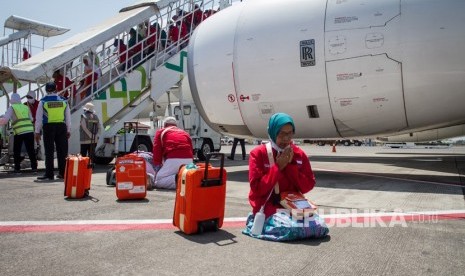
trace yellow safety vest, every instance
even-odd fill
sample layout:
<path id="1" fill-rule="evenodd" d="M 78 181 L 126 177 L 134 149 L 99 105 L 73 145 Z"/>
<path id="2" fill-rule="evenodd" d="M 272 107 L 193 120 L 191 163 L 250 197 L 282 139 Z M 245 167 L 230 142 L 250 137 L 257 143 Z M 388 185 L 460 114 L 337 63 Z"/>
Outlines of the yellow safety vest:
<path id="1" fill-rule="evenodd" d="M 16 118 L 17 119 L 12 122 L 12 127 L 15 135 L 17 135 L 34 131 L 34 128 L 31 120 L 29 116 L 29 109 L 27 106 L 20 103 L 16 103 L 18 104 L 12 104 L 12 107 L 15 114 Z"/>
<path id="2" fill-rule="evenodd" d="M 61 123 L 65 122 L 65 110 L 67 105 L 65 101 L 48 101 L 43 104 L 43 106 L 48 115 L 48 118 L 47 123 Z"/>

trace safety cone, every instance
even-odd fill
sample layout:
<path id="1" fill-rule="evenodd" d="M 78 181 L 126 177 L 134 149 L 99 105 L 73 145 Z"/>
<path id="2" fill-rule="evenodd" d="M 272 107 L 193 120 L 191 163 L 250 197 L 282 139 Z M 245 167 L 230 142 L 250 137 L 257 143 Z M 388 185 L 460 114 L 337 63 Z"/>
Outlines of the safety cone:
<path id="1" fill-rule="evenodd" d="M 336 153 L 336 146 L 334 143 L 332 147 L 332 152 L 335 153 Z"/>

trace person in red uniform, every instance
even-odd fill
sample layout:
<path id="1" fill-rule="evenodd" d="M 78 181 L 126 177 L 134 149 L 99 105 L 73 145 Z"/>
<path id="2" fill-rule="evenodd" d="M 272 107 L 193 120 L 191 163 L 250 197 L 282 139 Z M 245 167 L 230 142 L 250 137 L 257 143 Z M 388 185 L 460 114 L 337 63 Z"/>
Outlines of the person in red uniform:
<path id="1" fill-rule="evenodd" d="M 195 4 L 194 9 L 194 14 L 193 12 L 194 19 L 193 17 L 194 28 L 198 26 L 204 19 L 203 12 L 200 8 L 198 4 Z"/>
<path id="2" fill-rule="evenodd" d="M 127 47 L 123 40 L 124 39 L 115 39 L 113 45 L 113 46 L 117 48 L 118 59 L 119 61 L 118 70 L 121 71 L 125 71 L 127 66 L 126 65 L 126 61 L 129 54 L 127 50 Z"/>
<path id="3" fill-rule="evenodd" d="M 27 95 L 26 94 L 27 101 L 23 104 L 28 106 L 31 112 L 31 114 L 33 118 L 33 125 L 35 125 L 36 115 L 37 110 L 39 103 L 35 98 L 36 95 L 34 91 L 29 91 Z"/>
<path id="4" fill-rule="evenodd" d="M 81 91 L 80 100 L 82 100 L 87 97 L 96 92 L 98 88 L 98 81 L 99 75 L 98 71 L 96 67 L 90 60 L 88 56 L 84 56 L 83 60 L 84 68 L 83 80 L 81 80 L 81 87 L 79 88 Z"/>
<path id="5" fill-rule="evenodd" d="M 23 47 L 23 61 L 24 61 L 30 58 L 31 56 L 31 55 L 28 51 L 26 47 Z"/>
<path id="6" fill-rule="evenodd" d="M 204 20 L 216 13 L 216 11 L 212 9 L 207 9 L 209 10 L 205 10 L 203 16 L 203 20 Z"/>
<path id="7" fill-rule="evenodd" d="M 292 143 L 292 138 L 295 131 L 294 123 L 291 117 L 284 113 L 276 113 L 270 119 L 268 129 L 268 133 L 271 139 L 272 150 L 275 161 L 274 165 L 270 166 L 267 153 L 266 145 L 263 144 L 255 148 L 250 152 L 249 171 L 249 180 L 251 189 L 249 193 L 249 201 L 253 209 L 254 214 L 265 204 L 264 212 L 266 217 L 273 215 L 277 209 L 282 207 L 279 203 L 280 200 L 279 195 L 273 192 L 267 202 L 268 196 L 274 188 L 276 183 L 279 183 L 279 192 L 297 191 L 303 194 L 307 193 L 315 187 L 315 178 L 308 158 L 305 152 L 300 148 Z"/>
<path id="8" fill-rule="evenodd" d="M 178 172 L 180 166 L 194 162 L 193 161 L 193 149 L 191 137 L 187 132 L 177 127 L 177 120 L 173 117 L 167 117 L 164 121 L 164 128 L 159 129 L 156 133 L 153 144 L 153 158 L 154 168 L 156 172 L 155 181 L 155 188 L 176 189 L 175 177 Z"/>
<path id="9" fill-rule="evenodd" d="M 36 100 L 36 93 L 33 91 L 29 91 L 27 95 L 26 94 L 27 101 L 23 104 L 27 106 L 28 106 L 32 116 L 32 122 L 34 127 L 35 127 L 36 115 L 39 104 L 39 102 L 40 101 Z M 35 146 L 35 141 L 34 144 Z M 37 156 L 36 157 L 37 159 Z"/>
<path id="10" fill-rule="evenodd" d="M 67 76 L 63 76 L 60 71 L 61 70 L 56 70 L 53 74 L 52 76 L 56 85 L 57 93 L 59 95 L 67 99 L 68 99 L 70 95 L 70 90 L 74 97 L 76 90 L 74 84 Z"/>
<path id="11" fill-rule="evenodd" d="M 315 213 L 308 221 L 298 222 L 291 216 L 291 212 L 286 213 L 280 203 L 281 199 L 281 194 L 291 192 L 303 194 L 307 193 L 315 187 L 315 177 L 306 153 L 292 142 L 292 138 L 295 132 L 294 120 L 286 113 L 277 113 L 271 116 L 268 126 L 269 143 L 260 145 L 255 148 L 250 152 L 249 167 L 249 179 L 250 185 L 249 202 L 253 209 L 247 218 L 246 229 L 242 233 L 261 239 L 279 241 L 292 240 L 315 237 L 323 237 L 327 235 L 328 229 L 323 219 Z M 263 212 L 266 219 L 261 234 L 257 236 L 251 232 L 254 222 L 254 217 L 257 212 Z M 307 212 L 307 219 L 311 216 Z"/>
<path id="12" fill-rule="evenodd" d="M 153 26 L 149 24 L 146 25 L 148 25 L 146 37 L 147 37 L 146 42 L 146 47 L 147 55 L 150 55 L 154 53 L 156 49 L 157 39 L 158 34 L 157 33 L 157 29 Z"/>
<path id="13" fill-rule="evenodd" d="M 174 44 L 178 41 L 179 37 L 179 29 L 175 23 L 171 23 L 173 24 L 170 24 L 168 33 L 168 37 L 171 44 Z"/>
<path id="14" fill-rule="evenodd" d="M 188 26 L 184 21 L 180 20 L 179 19 L 176 23 L 180 31 L 180 37 L 179 39 L 183 42 L 181 46 L 183 48 L 187 46 L 188 44 L 188 35 L 189 33 L 188 28 L 189 24 Z"/>
<path id="15" fill-rule="evenodd" d="M 194 12 L 192 11 L 188 11 L 190 12 L 184 12 L 184 16 L 185 14 L 183 21 L 183 25 L 185 25 L 187 30 L 189 32 L 193 30 L 195 26 L 194 21 Z"/>

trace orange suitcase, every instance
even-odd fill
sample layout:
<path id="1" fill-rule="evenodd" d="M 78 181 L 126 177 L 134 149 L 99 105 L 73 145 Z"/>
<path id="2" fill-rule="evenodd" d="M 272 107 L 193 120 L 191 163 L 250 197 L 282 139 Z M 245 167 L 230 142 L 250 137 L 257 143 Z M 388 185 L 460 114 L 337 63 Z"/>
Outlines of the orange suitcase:
<path id="1" fill-rule="evenodd" d="M 119 200 L 132 199 L 145 199 L 147 190 L 146 183 L 146 168 L 145 159 L 134 154 L 128 154 L 121 157 L 116 158 L 116 195 Z"/>
<path id="2" fill-rule="evenodd" d="M 92 171 L 92 165 L 89 157 L 83 157 L 80 155 L 73 156 L 67 156 L 66 162 L 65 173 L 64 177 L 65 187 L 64 195 L 69 198 L 82 198 L 88 194 L 88 190 L 90 190 Z"/>
<path id="3" fill-rule="evenodd" d="M 206 162 L 197 164 L 198 169 L 188 169 L 185 165 L 181 166 L 177 176 L 176 195 L 173 220 L 173 225 L 177 227 L 183 232 L 187 234 L 198 233 L 203 233 L 206 229 L 211 228 L 215 231 L 222 227 L 224 217 L 226 185 L 226 171 L 224 168 L 224 154 L 218 153 L 215 153 L 206 155 Z M 215 155 L 221 157 L 221 164 L 219 168 L 211 166 L 209 163 L 210 158 Z"/>

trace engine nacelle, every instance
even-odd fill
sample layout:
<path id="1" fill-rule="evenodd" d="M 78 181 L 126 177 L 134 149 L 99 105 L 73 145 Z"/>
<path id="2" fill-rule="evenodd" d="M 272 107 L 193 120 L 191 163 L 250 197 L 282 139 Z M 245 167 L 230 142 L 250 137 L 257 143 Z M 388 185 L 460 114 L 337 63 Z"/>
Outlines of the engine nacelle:
<path id="1" fill-rule="evenodd" d="M 294 118 L 298 137 L 312 138 L 335 137 L 359 137 L 395 133 L 405 133 L 465 123 L 465 56 L 463 52 L 465 41 L 465 1 L 449 0 L 382 0 L 376 1 L 342 0 L 253 0 L 236 4 L 210 17 L 198 27 L 190 40 L 188 56 L 188 77 L 194 100 L 206 121 L 216 130 L 230 134 L 266 137 L 268 119 L 274 112 L 286 112 Z"/>

